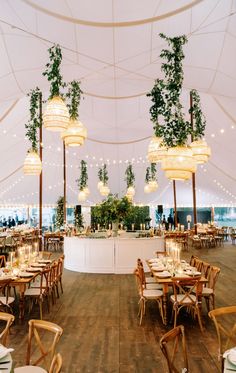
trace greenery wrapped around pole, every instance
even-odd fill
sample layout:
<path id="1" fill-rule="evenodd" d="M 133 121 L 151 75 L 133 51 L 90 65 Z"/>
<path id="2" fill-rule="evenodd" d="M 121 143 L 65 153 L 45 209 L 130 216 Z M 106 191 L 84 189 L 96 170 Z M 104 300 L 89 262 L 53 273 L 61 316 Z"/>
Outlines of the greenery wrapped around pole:
<path id="1" fill-rule="evenodd" d="M 57 201 L 57 204 L 55 216 L 55 222 L 57 229 L 60 229 L 64 224 L 64 197 L 62 196 L 60 196 Z"/>

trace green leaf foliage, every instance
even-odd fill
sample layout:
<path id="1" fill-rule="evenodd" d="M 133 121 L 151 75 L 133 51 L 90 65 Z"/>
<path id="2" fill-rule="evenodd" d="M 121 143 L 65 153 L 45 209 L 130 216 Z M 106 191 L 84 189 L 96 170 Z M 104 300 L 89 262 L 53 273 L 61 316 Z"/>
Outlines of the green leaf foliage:
<path id="1" fill-rule="evenodd" d="M 38 130 L 41 126 L 41 121 L 39 113 L 40 97 L 42 97 L 42 93 L 38 87 L 34 88 L 36 89 L 30 91 L 27 96 L 30 96 L 30 117 L 28 121 L 25 125 L 26 130 L 26 134 L 25 134 L 31 144 L 31 149 L 37 152 L 38 148 L 38 136 L 37 134 Z"/>
<path id="2" fill-rule="evenodd" d="M 145 180 L 147 184 L 151 179 L 150 168 L 150 167 L 147 167 L 146 170 Z"/>
<path id="3" fill-rule="evenodd" d="M 156 180 L 157 175 L 155 174 L 157 174 L 156 165 L 155 163 L 151 163 L 150 171 L 151 173 L 150 177 L 152 181 L 153 179 L 153 181 Z"/>
<path id="4" fill-rule="evenodd" d="M 100 181 L 105 185 L 109 184 L 108 183 L 109 178 L 108 176 L 107 165 L 105 164 L 104 163 L 103 167 L 99 168 L 98 175 L 99 181 Z"/>
<path id="5" fill-rule="evenodd" d="M 62 54 L 61 49 L 59 45 L 55 45 L 48 49 L 49 55 L 49 61 L 46 65 L 46 69 L 43 73 L 44 76 L 46 76 L 50 84 L 50 94 L 49 98 L 51 99 L 56 96 L 63 96 L 60 92 L 60 88 L 63 88 L 67 85 L 63 82 L 63 78 L 60 72 L 60 67 L 62 60 Z"/>
<path id="6" fill-rule="evenodd" d="M 59 229 L 64 225 L 64 197 L 62 196 L 60 196 L 57 201 L 56 213 L 55 214 L 56 227 Z"/>
<path id="7" fill-rule="evenodd" d="M 206 124 L 206 120 L 201 108 L 201 105 L 199 93 L 195 90 L 194 89 L 190 91 L 190 93 L 192 97 L 192 106 L 189 111 L 190 115 L 192 112 L 194 124 L 193 127 L 193 138 L 194 140 L 198 140 L 204 137 Z"/>
<path id="8" fill-rule="evenodd" d="M 88 181 L 87 164 L 84 160 L 81 160 L 80 169 L 80 178 L 76 180 L 77 183 L 80 191 L 82 191 L 87 185 Z"/>
<path id="9" fill-rule="evenodd" d="M 134 175 L 132 166 L 133 165 L 129 164 L 126 169 L 125 174 L 125 179 L 127 186 L 127 188 L 131 186 L 134 186 L 135 179 L 135 175 Z"/>
<path id="10" fill-rule="evenodd" d="M 78 109 L 80 104 L 81 96 L 83 93 L 80 87 L 80 82 L 73 80 L 73 81 L 69 83 L 69 87 L 66 96 L 70 101 L 70 102 L 67 106 L 69 110 L 69 114 L 71 119 L 76 120 L 78 120 L 79 116 L 79 114 Z"/>
<path id="11" fill-rule="evenodd" d="M 101 203 L 96 205 L 91 208 L 92 224 L 98 224 L 98 223 L 107 227 L 109 223 L 116 222 L 114 221 L 119 222 L 124 221 L 124 220 L 129 214 L 131 212 L 132 204 L 128 199 L 127 197 L 122 197 L 124 198 L 119 199 L 117 195 L 113 195 L 111 194 Z"/>

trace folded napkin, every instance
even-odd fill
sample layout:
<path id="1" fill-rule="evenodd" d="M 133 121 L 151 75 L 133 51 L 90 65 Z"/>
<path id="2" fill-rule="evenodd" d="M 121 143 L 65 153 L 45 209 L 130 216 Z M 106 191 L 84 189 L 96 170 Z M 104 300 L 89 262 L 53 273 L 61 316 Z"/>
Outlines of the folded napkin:
<path id="1" fill-rule="evenodd" d="M 236 364 L 236 347 L 233 348 L 228 350 L 224 352 L 223 356 L 224 358 L 228 358 L 228 359 L 232 364 Z"/>
<path id="2" fill-rule="evenodd" d="M 15 350 L 12 348 L 7 348 L 2 345 L 0 345 L 0 359 L 1 359 L 7 355 L 7 354 L 12 352 Z"/>
<path id="3" fill-rule="evenodd" d="M 164 271 L 165 270 L 165 266 L 164 268 L 162 264 L 161 266 L 153 266 L 151 267 L 153 271 Z"/>
<path id="4" fill-rule="evenodd" d="M 158 259 L 156 258 L 151 258 L 153 259 L 149 259 L 149 263 L 153 263 L 158 262 Z"/>
<path id="5" fill-rule="evenodd" d="M 164 272 L 159 272 L 159 273 L 155 275 L 158 277 L 163 277 L 163 278 L 167 277 L 171 277 L 171 273 L 167 271 L 162 271 Z"/>

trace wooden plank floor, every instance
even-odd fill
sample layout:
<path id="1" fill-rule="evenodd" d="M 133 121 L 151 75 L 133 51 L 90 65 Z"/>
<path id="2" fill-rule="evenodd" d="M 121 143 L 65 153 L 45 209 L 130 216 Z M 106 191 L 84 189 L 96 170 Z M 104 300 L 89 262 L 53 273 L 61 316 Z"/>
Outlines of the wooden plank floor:
<path id="1" fill-rule="evenodd" d="M 156 304 L 148 304 L 146 315 L 143 321 L 143 325 L 139 326 L 137 317 L 138 301 L 134 275 L 117 275 L 83 274 L 65 270 L 63 279 L 64 293 L 52 308 L 49 314 L 45 311 L 45 319 L 59 324 L 64 330 L 58 348 L 63 357 L 63 367 L 62 372 L 69 373 L 119 373 L 163 373 L 167 372 L 166 364 L 159 347 L 159 338 L 173 326 L 163 327 Z M 217 346 L 214 326 L 207 316 L 206 308 L 204 303 L 203 308 L 203 319 L 205 330 L 202 336 L 197 323 L 184 314 L 181 321 L 185 326 L 191 373 L 212 373 L 220 371 L 217 359 Z M 221 268 L 221 273 L 217 285 L 216 306 L 236 305 L 236 279 L 234 274 L 236 261 L 236 246 L 226 243 L 221 247 L 195 250 L 182 255 L 188 260 L 193 252 L 203 259 Z M 10 338 L 10 344 L 15 350 L 12 354 L 16 366 L 24 365 L 28 330 L 27 318 L 39 318 L 37 308 L 27 317 L 23 324 L 15 323 L 12 328 Z"/>

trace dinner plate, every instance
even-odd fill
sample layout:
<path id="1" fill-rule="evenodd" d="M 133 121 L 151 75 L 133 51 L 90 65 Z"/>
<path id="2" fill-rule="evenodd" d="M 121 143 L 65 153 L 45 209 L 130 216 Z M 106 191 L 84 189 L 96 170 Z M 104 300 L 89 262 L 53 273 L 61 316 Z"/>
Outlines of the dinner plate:
<path id="1" fill-rule="evenodd" d="M 153 266 L 152 269 L 153 271 L 158 272 L 163 272 L 165 269 L 165 267 L 161 266 L 160 267 L 156 266 Z"/>
<path id="2" fill-rule="evenodd" d="M 31 267 L 42 267 L 42 268 L 46 266 L 46 263 L 33 263 L 32 262 Z"/>
<path id="3" fill-rule="evenodd" d="M 21 277 L 32 277 L 34 274 L 35 273 L 25 272 L 20 272 L 18 276 Z"/>
<path id="4" fill-rule="evenodd" d="M 47 264 L 53 262 L 49 259 L 40 259 L 39 258 L 38 263 L 46 263 Z"/>
<path id="5" fill-rule="evenodd" d="M 184 272 L 186 273 L 186 274 L 190 276 L 196 276 L 201 275 L 201 272 L 197 271 L 195 271 L 193 272 L 188 270 Z"/>
<path id="6" fill-rule="evenodd" d="M 171 277 L 171 275 L 168 271 L 165 271 L 158 273 L 156 276 L 160 278 L 167 278 Z"/>
<path id="7" fill-rule="evenodd" d="M 42 268 L 36 267 L 29 267 L 31 268 L 27 268 L 26 271 L 33 272 L 38 272 L 42 271 Z"/>
<path id="8" fill-rule="evenodd" d="M 231 364 L 236 365 L 236 349 L 234 348 L 232 348 L 229 353 L 228 356 L 228 360 L 229 360 Z"/>

